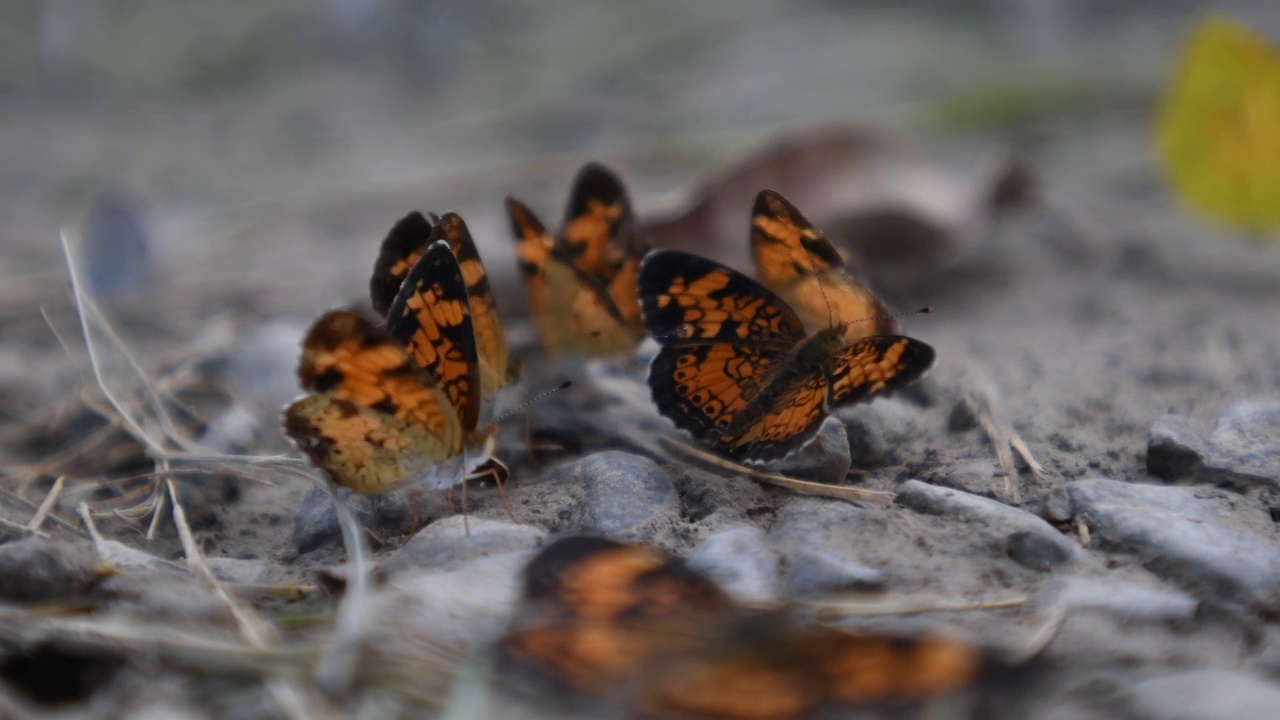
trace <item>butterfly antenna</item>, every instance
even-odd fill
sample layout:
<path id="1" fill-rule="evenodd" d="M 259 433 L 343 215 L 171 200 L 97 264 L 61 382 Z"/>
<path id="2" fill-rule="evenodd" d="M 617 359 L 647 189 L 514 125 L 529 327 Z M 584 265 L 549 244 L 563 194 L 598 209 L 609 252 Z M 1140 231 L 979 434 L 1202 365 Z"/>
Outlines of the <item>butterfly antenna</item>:
<path id="1" fill-rule="evenodd" d="M 533 397 L 527 399 L 518 405 L 506 411 L 492 421 L 494 425 L 500 422 L 523 411 L 532 405 L 543 400 L 557 392 L 567 389 L 572 385 L 572 381 L 567 380 L 556 387 L 544 391 Z"/>
<path id="2" fill-rule="evenodd" d="M 922 314 L 930 314 L 934 312 L 932 306 L 924 306 L 915 310 L 897 313 L 893 313 L 874 315 L 851 321 L 850 325 L 866 322 L 894 319 Z"/>
<path id="3" fill-rule="evenodd" d="M 817 286 L 827 308 L 828 312 L 828 327 L 837 327 L 836 318 L 834 308 L 821 282 L 817 282 Z M 810 269 L 815 279 L 819 276 L 816 260 L 812 252 L 805 246 L 805 251 L 810 265 Z M 804 247 L 803 240 L 800 245 Z"/>

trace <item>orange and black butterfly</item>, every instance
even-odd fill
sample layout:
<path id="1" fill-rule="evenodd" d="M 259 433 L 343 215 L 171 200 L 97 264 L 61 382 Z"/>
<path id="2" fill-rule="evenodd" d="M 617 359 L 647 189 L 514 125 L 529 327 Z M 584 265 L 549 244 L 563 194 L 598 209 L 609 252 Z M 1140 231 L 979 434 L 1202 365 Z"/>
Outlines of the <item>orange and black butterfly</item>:
<path id="1" fill-rule="evenodd" d="M 306 336 L 298 373 L 303 389 L 311 394 L 290 405 L 285 411 L 285 432 L 313 462 L 336 483 L 362 493 L 379 493 L 409 484 L 423 484 L 432 489 L 446 488 L 474 476 L 491 475 L 502 481 L 508 475 L 505 466 L 493 456 L 495 427 L 480 423 L 484 391 L 496 392 L 506 371 L 505 344 L 493 305 L 486 301 L 487 279 L 461 219 L 449 214 L 433 225 L 416 213 L 397 224 L 384 246 L 371 285 L 374 306 L 387 318 L 383 326 L 350 311 L 330 311 L 318 319 Z M 403 242 L 405 228 L 427 229 L 427 239 L 419 246 Z M 385 292 L 398 277 L 400 281 L 395 295 Z M 468 294 L 469 286 L 479 289 L 474 300 Z M 388 261 L 389 254 L 398 255 L 402 261 Z M 496 334 L 485 337 L 482 326 Z"/>
<path id="2" fill-rule="evenodd" d="M 533 212 L 517 199 L 508 196 L 506 206 L 516 243 L 518 263 L 527 287 L 531 314 L 538 329 L 543 349 L 549 354 L 575 354 L 589 356 L 625 355 L 633 351 L 644 334 L 636 292 L 639 262 L 648 248 L 633 216 L 626 191 L 615 175 L 602 166 L 591 162 L 580 170 L 573 186 L 561 235 L 553 237 Z"/>
<path id="3" fill-rule="evenodd" d="M 558 696 L 565 690 L 587 697 L 618 699 L 642 717 L 796 720 L 831 706 L 914 702 L 952 693 L 976 682 L 984 661 L 978 649 L 968 642 L 940 635 L 897 636 L 865 634 L 801 624 L 782 610 L 760 610 L 743 607 L 706 577 L 654 548 L 591 537 L 567 537 L 550 544 L 526 567 L 523 595 L 512 624 L 497 646 L 506 677 L 510 670 L 525 671 L 550 682 Z"/>
<path id="4" fill-rule="evenodd" d="M 851 343 L 865 337 L 895 335 L 901 332 L 898 323 L 885 305 L 872 290 L 846 272 L 844 259 L 822 232 L 815 227 L 789 202 L 774 190 L 763 190 L 758 195 L 752 210 L 751 229 L 751 247 L 757 279 L 791 306 L 809 328 L 822 328 L 839 323 L 845 324 L 845 340 Z"/>
<path id="5" fill-rule="evenodd" d="M 767 288 L 720 263 L 679 251 L 665 250 L 652 252 L 643 262 L 640 275 L 640 294 L 646 328 L 663 347 L 650 366 L 649 384 L 660 413 L 713 449 L 741 461 L 766 461 L 782 458 L 807 444 L 831 409 L 874 399 L 898 389 L 922 376 L 936 360 L 933 348 L 918 340 L 895 334 L 866 336 L 850 329 L 851 321 L 838 321 L 809 336 L 798 312 Z"/>

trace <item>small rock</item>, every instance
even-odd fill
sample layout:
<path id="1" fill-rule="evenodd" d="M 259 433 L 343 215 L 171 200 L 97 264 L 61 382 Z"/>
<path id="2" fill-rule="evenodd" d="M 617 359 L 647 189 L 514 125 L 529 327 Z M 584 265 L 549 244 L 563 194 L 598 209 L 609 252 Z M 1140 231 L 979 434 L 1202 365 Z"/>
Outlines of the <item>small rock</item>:
<path id="1" fill-rule="evenodd" d="M 145 293 L 153 274 L 151 266 L 151 246 L 138 201 L 118 191 L 108 191 L 96 198 L 88 216 L 81 246 L 84 279 L 89 290 L 102 300 L 111 301 L 135 298 Z"/>
<path id="2" fill-rule="evenodd" d="M 456 568 L 478 558 L 535 550 L 541 544 L 546 534 L 542 529 L 534 526 L 473 517 L 464 519 L 461 515 L 454 515 L 435 522 L 422 529 L 393 556 L 382 564 L 382 569 L 389 573 L 401 572 L 409 568 L 424 570 L 447 570 Z"/>
<path id="3" fill-rule="evenodd" d="M 964 400 L 960 400 L 955 403 L 948 417 L 948 431 L 955 433 L 967 432 L 978 427 L 978 420 L 970 404 Z"/>
<path id="4" fill-rule="evenodd" d="M 850 456 L 851 467 L 866 469 L 881 467 L 891 462 L 894 457 L 893 450 L 885 440 L 881 429 L 864 415 L 844 415 L 843 418 Z"/>
<path id="5" fill-rule="evenodd" d="M 529 559 L 529 551 L 516 551 L 493 555 L 479 556 L 448 569 L 407 568 L 370 593 L 366 647 L 375 653 L 382 653 L 392 661 L 406 657 L 421 657 L 423 647 L 446 647 L 466 655 L 500 636 L 520 594 L 521 571 Z"/>
<path id="6" fill-rule="evenodd" d="M 1009 557 L 1025 567 L 1044 572 L 1070 561 L 1075 557 L 1071 550 L 1074 546 L 1051 539 L 1045 534 L 1025 531 L 1015 531 L 1009 536 L 1007 550 Z"/>
<path id="7" fill-rule="evenodd" d="M 341 532 L 336 511 L 329 493 L 324 487 L 314 487 L 303 499 L 294 516 L 294 536 L 295 548 L 299 554 L 305 554 L 341 537 Z M 363 523 L 373 520 L 375 500 L 369 496 L 357 495 L 344 488 L 340 488 L 338 492 L 353 514 Z"/>
<path id="8" fill-rule="evenodd" d="M 1280 486 L 1280 401 L 1274 399 L 1239 403 L 1231 407 L 1219 417 L 1217 427 L 1209 437 L 1209 456 L 1206 460 L 1205 469 L 1213 481 L 1222 482 L 1256 483 L 1263 482 Z"/>
<path id="9" fill-rule="evenodd" d="M 783 580 L 787 597 L 797 598 L 844 590 L 869 591 L 884 589 L 885 577 L 882 570 L 845 559 L 821 548 L 795 548 L 786 555 L 784 563 Z"/>
<path id="10" fill-rule="evenodd" d="M 711 535 L 697 545 L 687 559 L 688 566 L 705 574 L 741 603 L 764 603 L 776 601 L 779 596 L 779 557 L 768 544 L 763 530 L 754 526 L 740 526 L 726 529 Z"/>
<path id="11" fill-rule="evenodd" d="M 795 498 L 782 508 L 768 537 L 768 541 L 782 558 L 784 590 L 788 597 L 852 588 L 874 588 L 883 584 L 884 578 L 882 571 L 863 562 L 858 553 L 858 537 L 864 528 L 868 510 L 852 504 L 807 498 Z"/>
<path id="12" fill-rule="evenodd" d="M 837 418 L 827 417 L 814 439 L 793 455 L 769 466 L 770 471 L 785 475 L 827 484 L 835 484 L 844 480 L 851 466 L 850 442 L 844 425 Z"/>
<path id="13" fill-rule="evenodd" d="M 676 512 L 677 500 L 671 480 L 665 471 L 650 459 L 619 451 L 607 451 L 591 455 L 562 466 L 563 482 L 584 488 L 585 500 L 579 532 L 594 533 L 621 540 L 642 540 L 652 537 L 655 525 Z"/>
<path id="14" fill-rule="evenodd" d="M 1039 515 L 1051 523 L 1065 523 L 1072 519 L 1074 514 L 1069 496 L 1063 486 L 1055 486 L 1041 498 Z"/>
<path id="15" fill-rule="evenodd" d="M 1132 717 L 1142 720 L 1248 720 L 1275 716 L 1276 708 L 1280 706 L 1280 685 L 1257 677 L 1222 668 L 1209 668 L 1177 672 L 1136 682 L 1127 691 L 1131 703 Z"/>
<path id="16" fill-rule="evenodd" d="M 1215 429 L 1204 439 L 1186 419 L 1169 416 L 1161 417 L 1152 427 L 1148 444 L 1147 467 L 1151 474 L 1166 480 L 1189 480 L 1219 484 L 1252 485 L 1260 483 L 1280 486 L 1280 401 L 1269 399 L 1237 403 L 1219 415 Z"/>
<path id="17" fill-rule="evenodd" d="M 1059 582 L 1052 582 L 1039 591 L 1047 603 L 1070 610 L 1099 610 L 1128 618 L 1156 621 L 1189 621 L 1195 616 L 1199 604 L 1195 599 L 1184 593 L 1111 579 L 1106 580 L 1078 577 L 1068 577 Z"/>
<path id="18" fill-rule="evenodd" d="M 99 562 L 90 548 L 82 545 L 36 538 L 29 538 L 0 545 L 0 599 L 15 602 L 39 602 L 76 597 L 89 591 L 102 576 Z"/>
<path id="19" fill-rule="evenodd" d="M 975 532 L 987 533 L 993 546 L 1000 547 L 1016 561 L 1034 569 L 1046 570 L 1081 557 L 1082 551 L 1078 546 L 1039 517 L 1000 502 L 952 489 L 939 487 L 915 479 L 904 484 L 895 499 L 896 503 L 925 514 L 950 516 L 968 521 Z"/>
<path id="20" fill-rule="evenodd" d="M 1138 556 L 1149 570 L 1180 584 L 1202 596 L 1273 609 L 1280 606 L 1280 554 L 1273 539 L 1245 528 L 1249 521 L 1242 510 L 1233 514 L 1212 501 L 1197 497 L 1195 488 L 1140 485 L 1106 479 L 1090 479 L 1071 482 L 1067 487 L 1077 514 L 1087 522 L 1096 540 L 1104 547 Z M 1256 526 L 1270 525 L 1258 517 Z"/>
<path id="21" fill-rule="evenodd" d="M 1204 459 L 1200 440 L 1191 429 L 1185 419 L 1172 416 L 1164 416 L 1155 422 L 1151 429 L 1148 442 L 1146 459 L 1148 472 L 1157 477 L 1170 481 L 1193 478 L 1202 470 Z"/>

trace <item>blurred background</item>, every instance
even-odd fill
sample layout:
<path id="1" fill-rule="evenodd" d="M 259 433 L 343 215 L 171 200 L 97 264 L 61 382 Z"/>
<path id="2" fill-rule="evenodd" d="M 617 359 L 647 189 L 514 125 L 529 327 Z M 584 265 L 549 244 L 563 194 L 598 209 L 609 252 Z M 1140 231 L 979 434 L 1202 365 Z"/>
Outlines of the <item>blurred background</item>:
<path id="1" fill-rule="evenodd" d="M 121 264 L 101 282 L 129 285 L 129 253 L 146 254 L 169 307 L 209 315 L 208 300 L 252 312 L 312 314 L 322 307 L 362 296 L 374 245 L 395 219 L 412 208 L 459 210 L 469 220 L 495 276 L 512 274 L 501 199 L 516 193 L 556 226 L 573 171 L 589 158 L 609 163 L 628 181 L 642 219 L 681 212 L 710 168 L 789 129 L 855 120 L 904 141 L 949 173 L 947 193 L 985 193 L 1002 158 L 1014 151 L 1030 158 L 1049 187 L 1066 187 L 1077 205 L 1140 198 L 1148 207 L 1169 204 L 1149 159 L 1152 115 L 1177 48 L 1193 20 L 1207 9 L 1228 11 L 1274 38 L 1280 31 L 1280 5 L 1273 0 L 1191 1 L 1021 0 L 883 2 L 843 0 L 656 0 L 644 3 L 492 0 L 266 0 L 250 3 L 177 3 L 158 0 L 14 0 L 0 4 L 0 275 L 6 303 L 28 304 L 32 279 L 61 271 L 57 229 L 79 225 L 102 198 L 126 206 L 100 255 Z"/>

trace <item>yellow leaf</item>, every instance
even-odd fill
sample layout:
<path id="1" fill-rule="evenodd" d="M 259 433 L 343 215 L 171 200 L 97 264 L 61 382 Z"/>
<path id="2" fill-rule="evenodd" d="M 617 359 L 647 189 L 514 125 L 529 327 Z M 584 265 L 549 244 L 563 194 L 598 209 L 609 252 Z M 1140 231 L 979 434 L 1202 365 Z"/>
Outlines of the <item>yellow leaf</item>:
<path id="1" fill-rule="evenodd" d="M 1167 91 L 1157 130 L 1158 151 L 1169 179 L 1184 202 L 1232 228 L 1260 235 L 1280 228 L 1280 52 L 1266 38 L 1246 26 L 1225 16 L 1211 15 L 1199 22 L 1188 38 Z"/>

